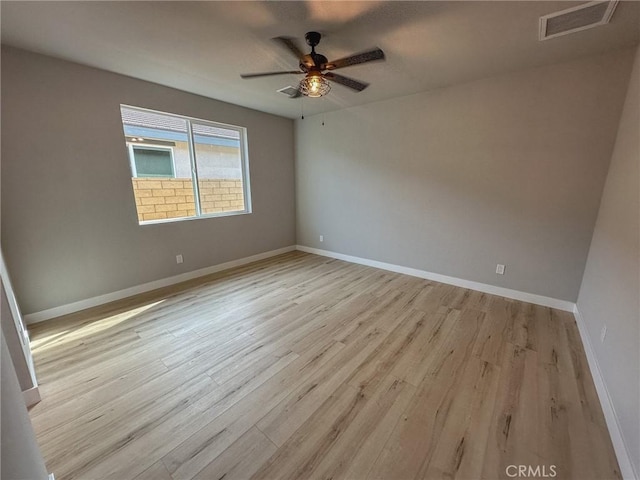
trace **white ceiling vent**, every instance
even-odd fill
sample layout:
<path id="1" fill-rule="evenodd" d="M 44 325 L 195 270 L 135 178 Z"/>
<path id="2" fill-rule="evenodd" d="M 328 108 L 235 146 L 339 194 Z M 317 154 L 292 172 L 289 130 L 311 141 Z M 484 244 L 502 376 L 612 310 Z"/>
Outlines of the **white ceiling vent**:
<path id="1" fill-rule="evenodd" d="M 298 91 L 295 87 L 289 86 L 280 89 L 276 91 L 278 92 L 288 96 L 292 98 L 299 95 Z"/>
<path id="2" fill-rule="evenodd" d="M 610 0 L 608 1 L 594 1 L 586 3 L 564 10 L 540 17 L 540 22 L 539 39 L 544 40 L 584 30 L 601 25 L 607 24 L 610 20 L 619 0 Z"/>

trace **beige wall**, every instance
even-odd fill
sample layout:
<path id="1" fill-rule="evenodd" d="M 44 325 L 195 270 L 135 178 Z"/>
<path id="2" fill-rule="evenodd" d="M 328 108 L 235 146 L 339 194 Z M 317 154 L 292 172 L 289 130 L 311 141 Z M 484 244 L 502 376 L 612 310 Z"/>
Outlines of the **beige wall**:
<path id="1" fill-rule="evenodd" d="M 25 315 L 209 266 L 295 244 L 295 225 L 293 124 L 290 120 L 115 74 L 12 48 L 2 47 L 1 115 L 2 113 L 1 241 L 17 298 Z M 247 127 L 252 214 L 139 226 L 120 114 L 120 103 Z M 175 259 L 176 254 L 183 254 L 185 263 L 177 265 Z"/>
<path id="2" fill-rule="evenodd" d="M 578 309 L 585 323 L 598 363 L 617 415 L 627 450 L 635 468 L 636 477 L 640 478 L 640 228 L 640 46 L 636 52 L 634 66 L 601 203 L 578 300 Z M 604 325 L 608 326 L 604 343 L 600 341 L 600 332 Z"/>
<path id="3" fill-rule="evenodd" d="M 570 301 L 576 300 L 628 81 L 633 51 L 625 51 L 509 74 L 452 87 L 325 114 L 323 127 L 320 115 L 296 121 L 297 232 L 299 244 Z M 506 264 L 506 274 L 498 277 L 495 273 L 497 263 Z"/>

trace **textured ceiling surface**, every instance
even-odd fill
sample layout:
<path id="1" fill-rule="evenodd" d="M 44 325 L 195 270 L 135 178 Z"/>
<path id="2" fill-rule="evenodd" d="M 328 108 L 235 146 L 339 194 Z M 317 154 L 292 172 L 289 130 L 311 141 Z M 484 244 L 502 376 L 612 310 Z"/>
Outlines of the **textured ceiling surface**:
<path id="1" fill-rule="evenodd" d="M 542 42 L 538 41 L 538 17 L 573 6 L 581 2 L 531 1 L 410 2 L 394 1 L 364 2 L 335 1 L 263 2 L 152 2 L 17 2 L 3 1 L 0 6 L 2 43 L 157 83 L 232 103 L 288 117 L 334 110 L 474 80 L 516 70 L 564 61 L 637 44 L 640 39 L 640 1 L 620 2 L 610 24 Z M 372 84 L 364 92 L 356 93 L 336 84 L 327 96 L 319 99 L 290 99 L 275 90 L 296 84 L 300 77 L 292 75 L 240 80 L 241 73 L 297 69 L 297 61 L 289 52 L 270 39 L 277 36 L 296 37 L 302 50 L 308 51 L 303 36 L 309 30 L 321 31 L 323 38 L 316 50 L 332 60 L 377 46 L 385 51 L 387 61 L 349 67 L 338 72 Z"/>

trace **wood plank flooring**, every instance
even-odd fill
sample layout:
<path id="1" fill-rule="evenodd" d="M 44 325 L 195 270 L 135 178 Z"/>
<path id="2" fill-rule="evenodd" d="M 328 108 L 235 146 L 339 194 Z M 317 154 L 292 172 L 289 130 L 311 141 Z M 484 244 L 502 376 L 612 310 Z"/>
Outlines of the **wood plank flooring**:
<path id="1" fill-rule="evenodd" d="M 509 465 L 538 467 L 539 478 L 555 469 L 560 479 L 616 479 L 621 477 L 572 314 L 425 280 L 299 252 L 294 252 L 41 324 L 32 329 L 35 362 L 43 401 L 29 412 L 48 466 L 58 479 L 230 480 L 235 479 L 503 479 Z"/>

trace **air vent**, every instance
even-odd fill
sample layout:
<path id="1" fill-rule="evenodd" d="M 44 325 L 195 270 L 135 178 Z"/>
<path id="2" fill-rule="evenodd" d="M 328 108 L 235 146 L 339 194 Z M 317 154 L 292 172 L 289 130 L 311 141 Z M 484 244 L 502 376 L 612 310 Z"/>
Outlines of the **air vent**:
<path id="1" fill-rule="evenodd" d="M 300 95 L 296 88 L 291 86 L 288 86 L 278 90 L 276 91 L 292 98 Z"/>
<path id="2" fill-rule="evenodd" d="M 544 40 L 584 30 L 609 23 L 619 0 L 611 0 L 609 1 L 594 1 L 540 17 L 540 24 L 539 39 Z"/>

